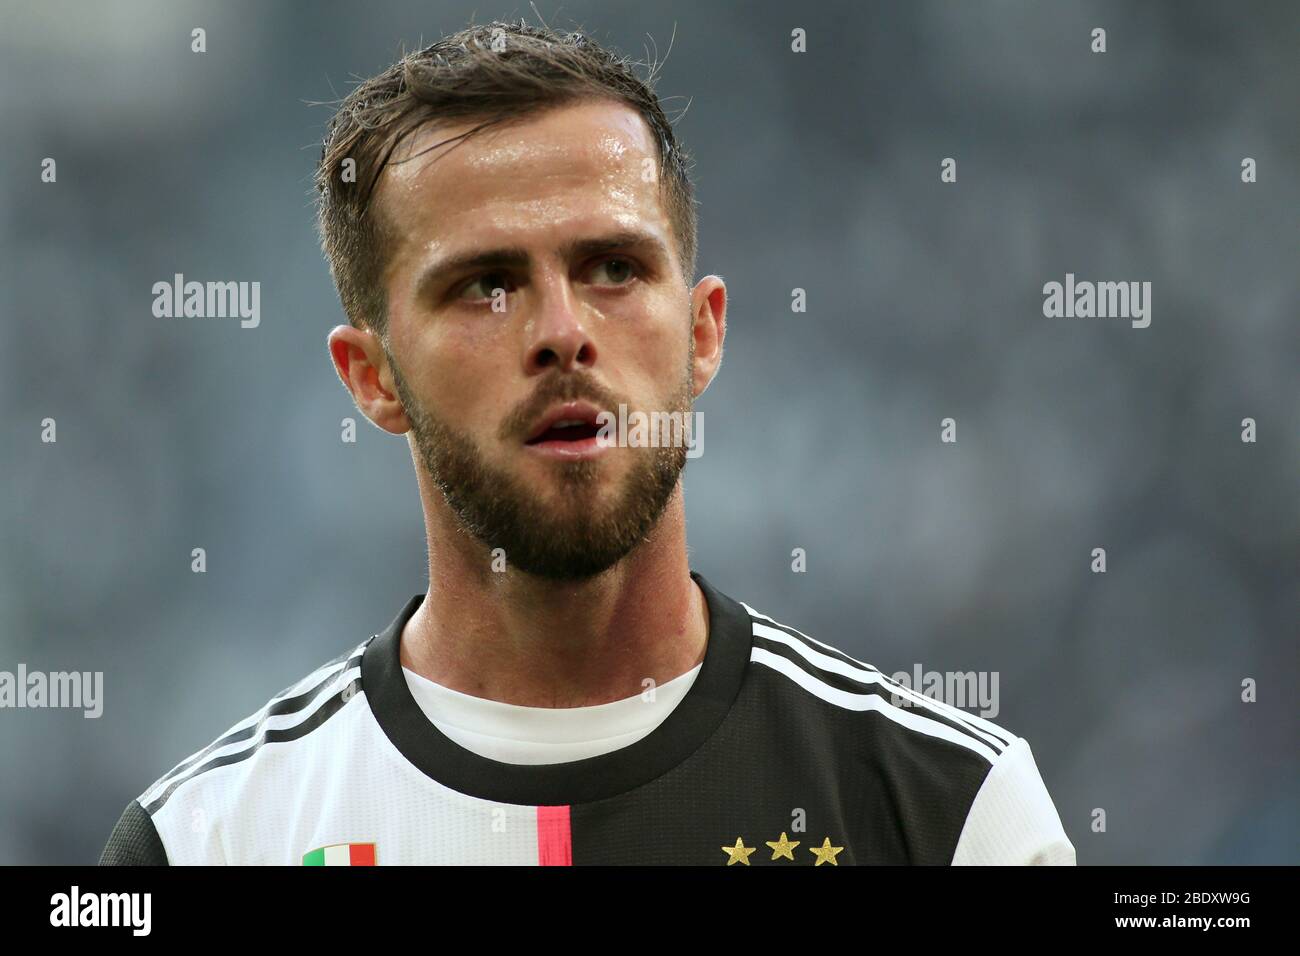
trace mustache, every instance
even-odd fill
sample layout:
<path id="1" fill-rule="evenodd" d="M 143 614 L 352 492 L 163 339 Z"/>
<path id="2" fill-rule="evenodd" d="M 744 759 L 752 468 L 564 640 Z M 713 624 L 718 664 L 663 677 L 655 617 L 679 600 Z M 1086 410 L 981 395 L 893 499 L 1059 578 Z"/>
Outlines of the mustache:
<path id="1" fill-rule="evenodd" d="M 526 438 L 534 422 L 556 402 L 586 401 L 603 410 L 611 410 L 628 401 L 603 385 L 587 372 L 549 376 L 541 382 L 532 396 L 522 402 L 503 419 L 497 436 L 503 441 Z"/>

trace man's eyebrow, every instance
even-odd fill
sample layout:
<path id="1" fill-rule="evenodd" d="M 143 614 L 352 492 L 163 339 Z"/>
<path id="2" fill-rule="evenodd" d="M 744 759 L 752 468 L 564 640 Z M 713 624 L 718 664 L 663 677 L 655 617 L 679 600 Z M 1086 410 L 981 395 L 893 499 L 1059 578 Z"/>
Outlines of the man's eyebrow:
<path id="1" fill-rule="evenodd" d="M 530 257 L 527 251 L 519 247 L 503 247 L 451 256 L 434 262 L 421 275 L 418 286 L 421 293 L 436 285 L 445 277 L 453 274 L 499 268 L 521 269 L 527 267 Z M 640 249 L 667 260 L 669 251 L 662 239 L 652 232 L 630 229 L 569 241 L 562 246 L 562 254 L 566 259 L 585 258 L 620 249 Z"/>

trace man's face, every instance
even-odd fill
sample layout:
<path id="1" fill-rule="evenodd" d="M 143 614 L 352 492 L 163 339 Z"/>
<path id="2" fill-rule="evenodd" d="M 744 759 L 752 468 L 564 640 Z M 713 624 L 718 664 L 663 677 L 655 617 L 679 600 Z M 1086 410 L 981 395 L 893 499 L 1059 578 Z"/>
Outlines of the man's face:
<path id="1" fill-rule="evenodd" d="M 563 580 L 589 577 L 611 566 L 643 541 L 665 509 L 686 460 L 684 447 L 606 447 L 595 440 L 595 415 L 602 411 L 689 412 L 695 395 L 690 298 L 660 194 L 655 146 L 643 119 L 624 105 L 603 101 L 568 106 L 437 147 L 474 124 L 429 126 L 410 138 L 386 171 L 376 200 L 391 237 L 384 279 L 389 306 L 386 351 L 420 459 L 462 526 L 489 548 L 503 548 L 509 566 L 543 577 Z"/>

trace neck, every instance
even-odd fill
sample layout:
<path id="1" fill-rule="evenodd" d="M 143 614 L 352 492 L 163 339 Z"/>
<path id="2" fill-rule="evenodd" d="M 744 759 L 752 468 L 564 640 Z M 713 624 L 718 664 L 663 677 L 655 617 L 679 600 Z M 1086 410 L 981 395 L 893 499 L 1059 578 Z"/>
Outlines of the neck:
<path id="1" fill-rule="evenodd" d="M 596 577 L 576 582 L 550 582 L 513 570 L 491 572 L 488 552 L 458 527 L 437 490 L 422 486 L 429 546 L 429 588 L 423 603 L 404 628 L 401 639 L 401 664 L 427 679 L 463 693 L 522 706 L 553 707 L 590 706 L 634 696 L 685 673 L 703 660 L 708 634 L 708 604 L 689 575 L 682 490 L 679 484 L 654 530 L 627 557 Z"/>

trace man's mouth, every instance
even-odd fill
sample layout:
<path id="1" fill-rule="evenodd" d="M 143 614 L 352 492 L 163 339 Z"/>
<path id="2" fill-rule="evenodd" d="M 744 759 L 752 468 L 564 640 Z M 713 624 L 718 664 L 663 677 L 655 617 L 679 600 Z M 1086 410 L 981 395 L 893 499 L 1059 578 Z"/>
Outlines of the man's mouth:
<path id="1" fill-rule="evenodd" d="M 534 424 L 529 437 L 524 442 L 526 446 L 565 457 L 579 456 L 585 457 L 602 446 L 596 441 L 601 428 L 598 419 L 601 410 L 587 402 L 568 402 L 553 407 Z"/>
<path id="2" fill-rule="evenodd" d="M 563 420 L 547 428 L 543 433 L 526 443 L 531 445 L 548 442 L 573 442 L 596 437 L 599 430 L 596 425 L 578 420 Z"/>

